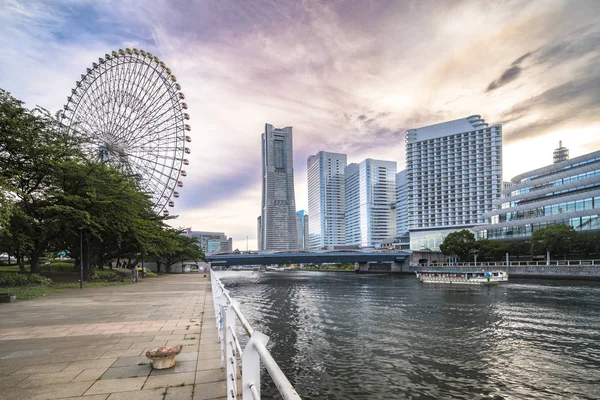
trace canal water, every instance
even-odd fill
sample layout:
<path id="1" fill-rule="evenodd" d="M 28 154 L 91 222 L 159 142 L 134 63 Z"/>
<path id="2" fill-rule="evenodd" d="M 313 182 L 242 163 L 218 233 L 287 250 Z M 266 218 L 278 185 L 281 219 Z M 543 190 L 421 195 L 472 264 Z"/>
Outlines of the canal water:
<path id="1" fill-rule="evenodd" d="M 523 399 L 600 399 L 600 282 L 514 279 L 497 287 L 452 286 L 420 283 L 414 276 L 313 272 L 217 272 L 233 297 L 240 301 L 242 310 L 254 328 L 270 336 L 269 349 L 303 399 Z M 264 371 L 262 382 L 263 398 L 281 398 Z"/>

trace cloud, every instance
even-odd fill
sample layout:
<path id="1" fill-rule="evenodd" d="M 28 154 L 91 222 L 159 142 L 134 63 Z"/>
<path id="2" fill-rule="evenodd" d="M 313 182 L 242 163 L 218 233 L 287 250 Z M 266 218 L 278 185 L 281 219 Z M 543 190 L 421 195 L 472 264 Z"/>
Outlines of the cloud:
<path id="1" fill-rule="evenodd" d="M 489 92 L 498 88 L 516 79 L 521 73 L 522 69 L 518 65 L 514 65 L 508 69 L 496 80 L 490 83 L 487 88 L 485 92 Z"/>

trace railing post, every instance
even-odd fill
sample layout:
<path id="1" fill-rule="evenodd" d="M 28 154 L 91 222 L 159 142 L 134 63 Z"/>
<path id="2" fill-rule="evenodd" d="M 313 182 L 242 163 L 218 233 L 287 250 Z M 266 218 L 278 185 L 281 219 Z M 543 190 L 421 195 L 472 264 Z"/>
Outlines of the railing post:
<path id="1" fill-rule="evenodd" d="M 227 396 L 228 400 L 235 400 L 237 396 L 236 377 L 237 379 L 237 364 L 236 360 L 234 338 L 236 316 L 233 304 L 230 304 L 227 308 L 225 314 L 225 319 L 226 323 L 225 328 L 225 352 L 227 392 Z"/>
<path id="2" fill-rule="evenodd" d="M 270 337 L 255 331 L 244 349 L 242 360 L 242 400 L 255 400 L 253 393 L 254 391 L 258 396 L 260 400 L 260 357 L 255 346 L 256 342 L 259 342 L 266 346 Z"/>
<path id="3" fill-rule="evenodd" d="M 220 324 L 219 335 L 219 339 L 221 350 L 221 366 L 224 367 L 225 356 L 226 348 L 226 340 L 225 336 L 227 320 L 226 321 L 227 311 L 227 305 L 221 305 L 220 310 L 220 319 L 221 323 Z"/>

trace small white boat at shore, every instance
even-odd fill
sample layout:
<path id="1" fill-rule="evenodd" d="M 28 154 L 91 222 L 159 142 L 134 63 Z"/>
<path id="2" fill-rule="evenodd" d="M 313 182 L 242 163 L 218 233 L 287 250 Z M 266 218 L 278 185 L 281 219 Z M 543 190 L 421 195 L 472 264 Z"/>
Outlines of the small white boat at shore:
<path id="1" fill-rule="evenodd" d="M 416 276 L 421 282 L 428 283 L 464 284 L 471 285 L 493 285 L 502 282 L 508 281 L 508 273 L 499 270 L 495 271 L 437 271 L 416 271 Z"/>

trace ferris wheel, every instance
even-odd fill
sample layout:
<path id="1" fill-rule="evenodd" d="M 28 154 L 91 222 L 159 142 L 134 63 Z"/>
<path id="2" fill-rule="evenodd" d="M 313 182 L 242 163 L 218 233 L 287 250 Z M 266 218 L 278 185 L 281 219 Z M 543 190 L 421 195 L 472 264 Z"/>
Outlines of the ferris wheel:
<path id="1" fill-rule="evenodd" d="M 64 126 L 71 132 L 81 134 L 85 139 L 85 150 L 94 159 L 116 165 L 124 172 L 136 178 L 142 189 L 151 196 L 154 211 L 168 217 L 167 206 L 174 207 L 173 198 L 180 197 L 177 188 L 183 186 L 182 177 L 188 175 L 182 166 L 190 164 L 185 155 L 191 152 L 185 144 L 191 142 L 191 137 L 186 133 L 192 129 L 186 122 L 190 118 L 187 112 L 188 105 L 182 101 L 185 97 L 175 76 L 159 58 L 143 50 L 126 48 L 111 52 L 92 64 L 76 83 L 61 114 Z"/>

